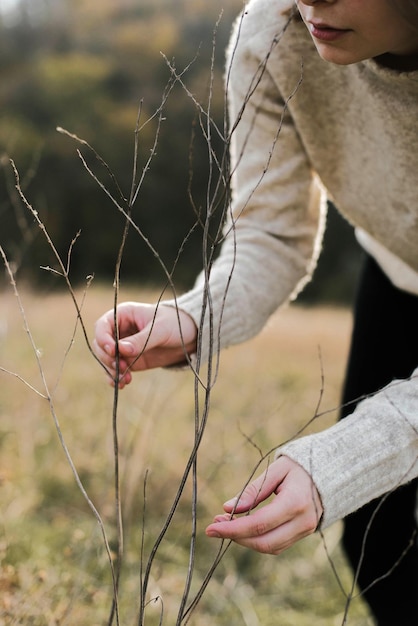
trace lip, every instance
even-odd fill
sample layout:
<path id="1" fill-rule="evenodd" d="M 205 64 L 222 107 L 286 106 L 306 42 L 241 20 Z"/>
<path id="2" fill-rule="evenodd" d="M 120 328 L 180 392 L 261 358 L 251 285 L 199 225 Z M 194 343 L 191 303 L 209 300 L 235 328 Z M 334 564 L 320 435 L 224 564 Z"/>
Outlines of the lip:
<path id="1" fill-rule="evenodd" d="M 343 37 L 346 33 L 350 32 L 350 29 L 339 29 L 323 23 L 309 22 L 309 29 L 312 36 L 316 39 L 327 42 L 332 42 Z"/>

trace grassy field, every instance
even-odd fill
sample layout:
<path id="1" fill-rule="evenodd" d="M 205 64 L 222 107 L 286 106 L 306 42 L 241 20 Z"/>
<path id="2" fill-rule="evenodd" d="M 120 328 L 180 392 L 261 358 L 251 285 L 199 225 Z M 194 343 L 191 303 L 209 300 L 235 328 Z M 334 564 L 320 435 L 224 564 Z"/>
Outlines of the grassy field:
<path id="1" fill-rule="evenodd" d="M 1 376 L 0 465 L 0 625 L 50 626 L 54 625 L 97 626 L 107 624 L 112 598 L 110 570 L 100 528 L 77 485 L 61 445 L 45 393 L 45 386 L 14 294 L 4 290 L 0 315 L 0 356 Z M 226 350 L 221 359 L 219 375 L 212 392 L 208 425 L 199 454 L 197 469 L 199 494 L 196 561 L 192 597 L 216 555 L 219 543 L 204 536 L 204 527 L 221 508 L 221 502 L 238 492 L 263 453 L 295 435 L 313 416 L 321 395 L 321 416 L 309 429 L 322 429 L 335 420 L 352 318 L 347 311 L 322 308 L 305 309 L 292 306 L 273 318 L 260 336 L 244 345 Z M 120 625 L 136 625 L 141 574 L 140 563 L 141 541 L 147 556 L 168 512 L 193 444 L 195 406 L 194 381 L 191 373 L 165 370 L 136 375 L 135 383 L 121 393 L 118 410 L 118 424 L 125 537 L 125 554 L 119 595 Z M 227 551 L 189 623 L 200 626 L 302 626 L 342 624 L 346 598 L 352 579 L 338 545 L 340 530 L 338 523 L 325 533 L 327 552 L 319 536 L 309 537 L 280 557 L 261 556 L 234 546 Z M 111 549 L 115 541 L 115 518 L 112 425 L 113 392 L 106 382 L 102 370 L 90 354 L 79 327 L 74 336 L 75 312 L 68 294 L 41 296 L 25 291 L 20 295 L 62 434 L 84 486 L 102 518 Z M 158 625 L 163 607 L 163 624 L 174 625 L 188 567 L 190 532 L 190 487 L 188 483 L 171 526 L 156 556 L 151 573 L 146 625 Z M 113 305 L 113 290 L 92 286 L 82 311 L 90 339 L 97 316 Z M 347 623 L 353 626 L 371 625 L 361 599 L 351 601 Z M 125 291 L 120 298 L 152 300 L 152 294 Z"/>

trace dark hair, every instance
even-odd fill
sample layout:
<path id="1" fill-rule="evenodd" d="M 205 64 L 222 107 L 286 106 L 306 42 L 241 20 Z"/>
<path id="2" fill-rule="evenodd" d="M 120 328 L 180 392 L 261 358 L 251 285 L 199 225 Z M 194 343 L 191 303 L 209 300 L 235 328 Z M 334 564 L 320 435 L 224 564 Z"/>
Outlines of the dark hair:
<path id="1" fill-rule="evenodd" d="M 418 0 L 390 0 L 400 14 L 418 29 Z"/>

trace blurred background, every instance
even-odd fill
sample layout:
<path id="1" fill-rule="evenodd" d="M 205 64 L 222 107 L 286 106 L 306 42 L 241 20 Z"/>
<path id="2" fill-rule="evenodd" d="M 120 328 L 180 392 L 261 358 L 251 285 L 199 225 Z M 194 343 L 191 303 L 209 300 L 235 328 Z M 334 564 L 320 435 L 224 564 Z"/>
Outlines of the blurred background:
<path id="1" fill-rule="evenodd" d="M 77 155 L 78 144 L 55 130 L 60 126 L 91 144 L 109 165 L 125 195 L 129 197 L 132 175 L 135 127 L 139 109 L 141 123 L 151 117 L 161 104 L 164 90 L 170 78 L 168 59 L 180 72 L 187 67 L 183 80 L 198 101 L 207 106 L 212 75 L 211 116 L 222 129 L 224 121 L 223 65 L 225 48 L 233 21 L 242 8 L 242 0 L 118 0 L 0 0 L 0 242 L 21 278 L 34 287 L 52 289 L 61 285 L 58 280 L 38 269 L 54 262 L 48 245 L 17 195 L 9 159 L 13 158 L 21 178 L 23 191 L 44 222 L 60 254 L 66 257 L 71 241 L 80 230 L 81 235 L 72 252 L 71 277 L 75 283 L 94 273 L 96 280 L 112 280 L 124 219 L 86 171 Z M 189 194 L 198 208 L 205 205 L 209 171 L 207 144 L 195 134 L 197 108 L 180 84 L 171 91 L 164 108 L 157 148 L 135 206 L 134 219 L 169 268 L 196 218 Z M 351 229 L 331 207 L 323 254 L 313 282 L 304 291 L 302 302 L 350 303 L 360 255 Z M 164 278 L 159 265 L 145 243 L 131 233 L 125 253 L 121 276 L 128 284 L 159 285 Z M 187 240 L 173 276 L 179 289 L 189 287 L 201 266 L 201 233 L 198 228 Z M 156 119 L 139 132 L 139 172 L 149 158 L 156 132 Z M 215 150 L 223 146 L 214 133 L 213 143 Z M 213 70 L 210 62 L 215 47 Z M 98 174 L 108 182 L 101 168 Z"/>
<path id="2" fill-rule="evenodd" d="M 85 169 L 76 151 L 80 148 L 96 174 L 115 192 L 115 186 L 91 151 L 56 130 L 59 126 L 90 143 L 111 168 L 125 197 L 131 192 L 136 121 L 141 111 L 137 170 L 141 172 L 155 151 L 136 201 L 133 218 L 169 269 L 186 239 L 173 276 L 179 290 L 190 286 L 202 263 L 202 230 L 199 226 L 188 236 L 196 220 L 195 208 L 205 207 L 211 166 L 208 148 L 199 131 L 195 102 L 179 83 L 173 88 L 164 104 L 160 131 L 155 117 L 170 79 L 169 62 L 181 72 L 188 91 L 211 112 L 214 124 L 223 130 L 225 109 L 223 82 L 224 54 L 233 21 L 243 6 L 239 0 L 0 0 L 0 242 L 15 270 L 33 345 L 22 321 L 22 313 L 5 272 L 1 273 L 0 351 L 3 380 L 0 409 L 0 626 L 20 623 L 40 626 L 107 623 L 112 592 L 109 568 L 97 523 L 81 494 L 59 445 L 44 380 L 53 397 L 54 410 L 82 481 L 103 516 L 113 548 L 116 544 L 112 424 L 114 395 L 97 363 L 89 356 L 71 299 L 59 277 L 40 268 L 57 264 L 34 217 L 20 200 L 10 158 L 19 172 L 22 191 L 39 215 L 64 261 L 75 235 L 82 231 L 72 250 L 70 277 L 82 294 L 86 275 L 97 277 L 83 307 L 83 319 L 89 335 L 98 316 L 113 305 L 112 283 L 125 219 Z M 291 307 L 272 320 L 250 346 L 236 346 L 225 353 L 211 397 L 211 415 L 199 458 L 199 529 L 195 585 L 201 582 L 219 546 L 206 538 L 202 529 L 265 453 L 310 425 L 319 430 L 336 418 L 352 320 L 347 309 L 327 304 L 348 304 L 352 298 L 360 257 L 351 229 L 330 206 L 324 250 L 314 278 L 299 300 L 328 306 Z M 177 489 L 194 441 L 196 406 L 195 383 L 192 373 L 169 370 L 146 372 L 123 392 L 118 409 L 125 534 L 125 557 L 120 599 L 124 625 L 136 622 L 142 535 L 139 531 L 146 499 L 145 551 L 148 555 Z M 301 626 L 342 623 L 353 580 L 338 546 L 339 525 L 327 534 L 327 552 L 316 534 L 275 561 L 232 547 L 213 579 L 194 623 L 202 626 L 244 623 L 249 626 L 274 626 Z M 149 591 L 152 597 L 164 596 L 164 609 L 169 616 L 175 613 L 185 580 L 190 548 L 190 493 L 187 489 L 166 541 L 159 552 Z M 149 245 L 131 230 L 123 259 L 121 298 L 154 302 L 165 277 Z M 365 609 L 357 599 L 350 614 L 350 625 L 366 625 Z M 214 131 L 211 146 L 222 155 L 223 143 Z"/>

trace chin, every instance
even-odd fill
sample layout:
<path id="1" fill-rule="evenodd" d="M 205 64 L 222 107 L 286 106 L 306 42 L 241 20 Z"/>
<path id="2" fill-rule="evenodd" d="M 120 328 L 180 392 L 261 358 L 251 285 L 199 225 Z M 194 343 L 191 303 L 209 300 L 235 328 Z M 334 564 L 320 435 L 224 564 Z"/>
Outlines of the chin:
<path id="1" fill-rule="evenodd" d="M 358 55 L 349 53 L 349 52 L 336 49 L 325 49 L 325 51 L 322 46 L 317 48 L 318 53 L 323 60 L 330 63 L 337 65 L 350 65 L 365 60 L 365 57 Z"/>

